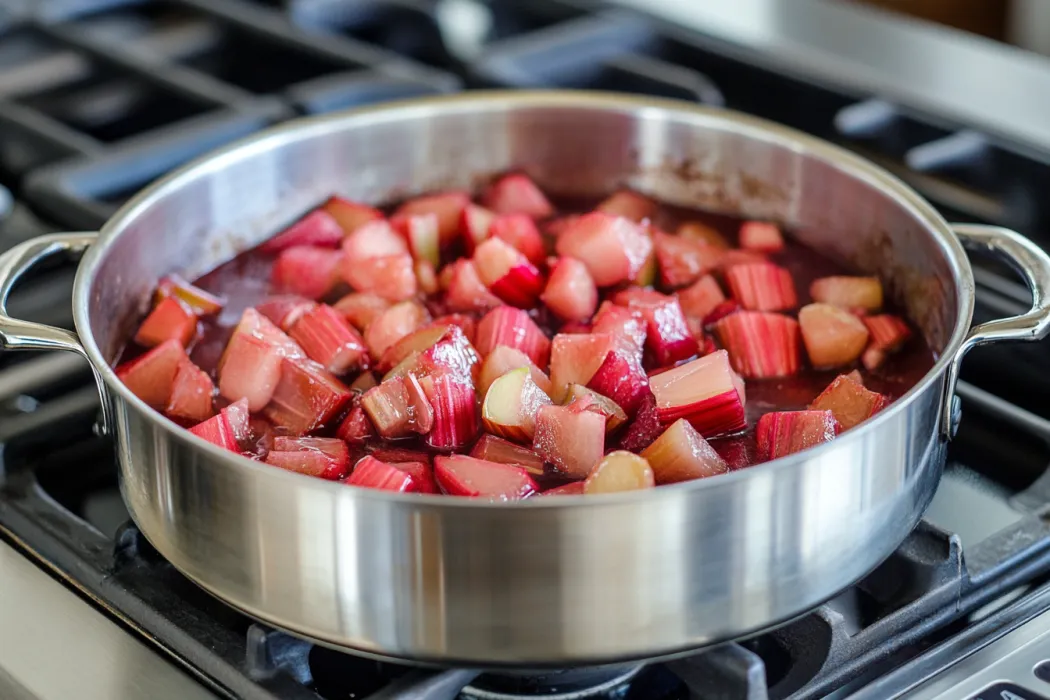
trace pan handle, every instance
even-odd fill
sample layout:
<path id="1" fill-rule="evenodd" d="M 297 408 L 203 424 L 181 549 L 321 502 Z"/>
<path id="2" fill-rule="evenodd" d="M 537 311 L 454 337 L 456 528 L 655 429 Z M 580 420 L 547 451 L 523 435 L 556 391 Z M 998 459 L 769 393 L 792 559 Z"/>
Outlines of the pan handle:
<path id="1" fill-rule="evenodd" d="M 94 232 L 75 232 L 43 235 L 18 244 L 0 256 L 0 349 L 5 351 L 18 350 L 62 350 L 74 352 L 88 359 L 86 351 L 76 333 L 65 329 L 13 318 L 7 312 L 7 300 L 12 290 L 20 278 L 36 264 L 55 255 L 63 255 L 78 258 L 97 240 L 98 234 Z M 99 426 L 100 431 L 104 433 L 109 423 L 106 396 L 98 370 L 92 365 L 92 369 L 102 400 L 102 410 Z"/>
<path id="2" fill-rule="evenodd" d="M 1007 228 L 973 224 L 953 224 L 952 228 L 966 249 L 990 255 L 1008 262 L 1023 278 L 1032 293 L 1033 300 L 1031 309 L 1023 314 L 976 325 L 970 330 L 949 366 L 942 415 L 942 433 L 947 438 L 952 438 L 957 427 L 958 417 L 955 393 L 962 361 L 969 350 L 980 345 L 1007 340 L 1035 341 L 1045 338 L 1050 332 L 1050 256 L 1026 237 Z"/>

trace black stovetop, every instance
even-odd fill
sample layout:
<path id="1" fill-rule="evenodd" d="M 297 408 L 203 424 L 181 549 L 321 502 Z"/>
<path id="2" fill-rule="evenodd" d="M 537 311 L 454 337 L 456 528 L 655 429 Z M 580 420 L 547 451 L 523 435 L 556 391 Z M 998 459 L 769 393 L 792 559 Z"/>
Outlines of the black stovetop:
<path id="1" fill-rule="evenodd" d="M 669 25 L 581 0 L 492 0 L 481 49 L 465 57 L 443 39 L 432 0 L 148 0 L 73 0 L 30 4 L 33 14 L 0 0 L 0 184 L 0 250 L 42 231 L 96 228 L 131 192 L 192 157 L 283 119 L 377 101 L 477 87 L 557 86 L 608 89 L 674 97 L 748 111 L 846 145 L 882 163 L 914 185 L 951 217 L 1013 226 L 1043 243 L 1050 218 L 1050 200 L 1042 196 L 1050 160 L 1040 149 L 975 135 L 963 124 L 796 73 L 780 74 L 765 57 Z M 951 447 L 946 477 L 923 523 L 877 571 L 833 601 L 776 631 L 669 663 L 649 665 L 606 696 L 633 698 L 816 698 L 861 684 L 970 624 L 1002 596 L 1050 580 L 1050 527 L 1044 519 L 1050 495 L 1050 408 L 1044 404 L 1046 344 L 974 351 L 964 366 L 962 427 Z M 69 355 L 0 358 L 0 534 L 226 693 L 245 698 L 347 698 L 446 697 L 471 674 L 408 669 L 327 650 L 260 626 L 197 589 L 154 552 L 120 506 L 111 444 L 92 433 L 98 404 L 86 364 Z M 55 266 L 36 272 L 10 303 L 13 314 L 70 328 L 71 269 Z M 978 320 L 1018 313 L 1029 298 L 1000 268 L 980 266 Z M 569 693 L 575 679 L 562 675 L 556 684 Z M 584 672 L 583 685 L 603 676 Z"/>

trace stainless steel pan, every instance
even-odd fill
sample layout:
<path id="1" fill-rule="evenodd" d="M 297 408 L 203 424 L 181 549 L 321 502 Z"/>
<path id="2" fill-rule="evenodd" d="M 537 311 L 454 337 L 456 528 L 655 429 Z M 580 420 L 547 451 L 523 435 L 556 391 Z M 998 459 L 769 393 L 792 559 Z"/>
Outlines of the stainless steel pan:
<path id="1" fill-rule="evenodd" d="M 1050 258 L 1015 232 L 980 226 L 949 226 L 924 200 L 884 171 L 827 143 L 747 116 L 669 101 L 567 92 L 469 94 L 410 102 L 291 123 L 230 147 L 175 173 L 137 195 L 99 233 L 57 234 L 27 242 L 0 257 L 0 301 L 33 262 L 56 253 L 83 253 L 73 297 L 77 334 L 0 316 L 4 349 L 64 349 L 84 354 L 97 371 L 109 432 L 117 443 L 124 498 L 138 526 L 163 555 L 199 585 L 258 619 L 330 645 L 382 656 L 489 666 L 583 664 L 667 655 L 760 630 L 805 611 L 861 577 L 889 554 L 915 525 L 938 483 L 956 410 L 952 393 L 961 359 L 972 346 L 992 341 L 1041 338 L 1048 332 Z M 625 184 L 675 202 L 783 221 L 804 241 L 882 277 L 941 357 L 926 377 L 891 408 L 827 445 L 759 467 L 696 482 L 600 498 L 569 497 L 500 505 L 352 488 L 275 469 L 223 451 L 180 429 L 128 392 L 109 367 L 159 276 L 177 270 L 191 276 L 266 238 L 289 218 L 334 191 L 371 202 L 435 188 L 465 187 L 510 168 L 524 168 L 549 189 L 594 194 Z M 1034 292 L 1034 307 L 1022 316 L 970 328 L 975 286 L 964 248 L 984 250 L 1014 263 Z"/>

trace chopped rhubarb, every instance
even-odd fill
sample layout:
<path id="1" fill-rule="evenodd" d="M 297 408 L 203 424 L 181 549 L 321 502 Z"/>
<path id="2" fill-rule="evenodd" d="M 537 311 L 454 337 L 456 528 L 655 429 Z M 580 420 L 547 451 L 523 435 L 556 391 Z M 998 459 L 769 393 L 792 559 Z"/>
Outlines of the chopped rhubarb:
<path id="1" fill-rule="evenodd" d="M 627 307 L 633 304 L 657 304 L 662 302 L 670 297 L 653 289 L 636 286 L 629 286 L 611 295 L 610 300 L 615 304 Z"/>
<path id="2" fill-rule="evenodd" d="M 379 359 L 392 347 L 404 338 L 414 332 L 429 320 L 429 315 L 424 307 L 415 301 L 404 301 L 388 308 L 375 317 L 365 331 L 364 340 L 372 357 Z M 439 332 L 435 337 L 435 341 L 441 336 Z M 380 369 L 384 369 L 381 362 Z"/>
<path id="3" fill-rule="evenodd" d="M 808 406 L 813 410 L 830 410 L 844 431 L 854 427 L 875 414 L 886 405 L 886 396 L 869 390 L 864 386 L 857 372 L 840 375 Z"/>
<path id="4" fill-rule="evenodd" d="M 251 306 L 243 311 L 240 321 L 234 330 L 234 334 L 243 333 L 250 335 L 275 347 L 282 356 L 294 358 L 299 357 L 305 357 L 305 353 L 300 346 L 272 322 Z M 220 372 L 222 363 L 220 360 Z"/>
<path id="5" fill-rule="evenodd" d="M 529 369 L 524 367 L 510 371 L 492 383 L 485 396 L 482 412 L 482 420 L 488 432 L 519 442 L 531 442 L 535 432 L 536 413 L 543 406 L 551 405 L 551 399 L 531 380 Z"/>
<path id="6" fill-rule="evenodd" d="M 468 259 L 460 259 L 444 269 L 451 270 L 445 300 L 449 310 L 456 312 L 481 312 L 504 303 L 488 289 L 479 277 L 477 268 L 473 261 Z"/>
<path id="7" fill-rule="evenodd" d="M 334 308 L 341 313 L 356 328 L 360 331 L 365 331 L 374 319 L 379 316 L 392 305 L 390 301 L 374 294 L 359 292 L 355 292 L 345 296 L 334 304 Z"/>
<path id="8" fill-rule="evenodd" d="M 337 220 L 324 210 L 319 209 L 311 212 L 283 231 L 259 246 L 259 251 L 267 253 L 279 253 L 289 248 L 301 246 L 311 246 L 325 248 L 338 248 L 344 236 L 344 232 Z"/>
<path id="9" fill-rule="evenodd" d="M 188 430 L 195 435 L 222 448 L 234 452 L 239 452 L 240 448 L 236 435 L 225 412 L 221 412 L 202 422 L 192 427 Z"/>
<path id="10" fill-rule="evenodd" d="M 867 328 L 861 319 L 848 311 L 828 304 L 815 303 L 802 308 L 799 313 L 799 323 L 804 343 L 811 363 L 817 368 L 832 368 L 847 365 L 857 360 L 865 349 L 869 336 Z"/>
<path id="11" fill-rule="evenodd" d="M 746 379 L 758 379 L 791 376 L 799 372 L 801 364 L 799 341 L 799 323 L 791 318 L 780 314 L 759 312 L 741 311 L 725 317 L 713 325 L 716 335 L 729 354 L 734 370 Z"/>
<path id="12" fill-rule="evenodd" d="M 165 413 L 171 417 L 185 421 L 198 422 L 206 420 L 214 414 L 213 399 L 215 388 L 210 376 L 188 360 L 179 364 L 174 377 L 171 395 Z"/>
<path id="13" fill-rule="evenodd" d="M 705 437 L 712 437 L 741 430 L 746 426 L 744 385 L 730 365 L 728 352 L 719 351 L 650 378 L 650 387 L 655 398 L 660 421 L 666 426 L 684 417 Z"/>
<path id="14" fill-rule="evenodd" d="M 526 354 L 540 368 L 547 366 L 550 355 L 550 341 L 543 332 L 532 320 L 525 311 L 507 306 L 500 306 L 487 313 L 478 324 L 475 341 L 478 352 L 483 356 L 487 356 L 495 347 L 502 345 L 520 350 Z"/>
<path id="15" fill-rule="evenodd" d="M 605 357 L 615 340 L 612 334 L 593 334 L 589 335 L 571 334 L 557 334 L 551 344 L 550 377 L 553 387 L 552 399 L 559 402 L 564 398 L 570 384 L 578 384 L 587 385 L 604 361 Z"/>
<path id="16" fill-rule="evenodd" d="M 742 224 L 739 233 L 740 248 L 767 253 L 779 252 L 784 249 L 785 243 L 779 227 L 772 223 L 756 221 L 747 221 Z"/>
<path id="17" fill-rule="evenodd" d="M 595 334 L 610 334 L 631 340 L 640 351 L 644 347 L 647 335 L 647 322 L 638 309 L 634 308 L 628 308 L 615 304 L 611 301 L 604 301 L 594 317 L 591 331 Z M 560 332 L 567 332 L 563 327 Z"/>
<path id="18" fill-rule="evenodd" d="M 655 285 L 658 279 L 659 265 L 655 251 L 652 251 L 642 265 L 638 272 L 630 281 L 632 284 L 644 287 Z"/>
<path id="19" fill-rule="evenodd" d="M 190 345 L 196 334 L 198 318 L 188 306 L 172 295 L 160 301 L 141 324 L 134 338 L 135 342 L 144 347 L 154 347 L 172 339 L 176 340 L 183 346 Z"/>
<path id="20" fill-rule="evenodd" d="M 296 323 L 303 314 L 315 306 L 315 302 L 297 295 L 279 295 L 268 298 L 257 306 L 256 310 L 286 332 Z"/>
<path id="21" fill-rule="evenodd" d="M 362 406 L 359 405 L 353 408 L 337 429 L 336 436 L 351 445 L 362 445 L 375 434 L 373 427 Z"/>
<path id="22" fill-rule="evenodd" d="M 356 463 L 350 476 L 342 481 L 353 486 L 399 492 L 415 492 L 419 490 L 416 481 L 408 472 L 393 465 L 382 462 L 371 456 L 366 456 Z"/>
<path id="23" fill-rule="evenodd" d="M 690 285 L 702 276 L 715 269 L 720 265 L 724 252 L 718 247 L 658 232 L 654 238 L 655 251 L 660 270 L 661 280 L 666 287 L 674 289 Z"/>
<path id="24" fill-rule="evenodd" d="M 231 401 L 247 398 L 249 410 L 255 412 L 262 410 L 270 401 L 280 379 L 284 354 L 279 346 L 261 338 L 254 334 L 238 330 L 232 334 L 220 361 L 218 371 L 218 387 L 220 395 Z"/>
<path id="25" fill-rule="evenodd" d="M 401 301 L 411 297 L 417 292 L 417 281 L 414 270 L 412 258 L 408 253 L 372 258 L 363 261 L 356 261 L 348 257 L 343 258 L 341 272 L 343 278 L 353 289 L 363 292 L 369 292 L 391 301 Z"/>
<path id="26" fill-rule="evenodd" d="M 313 246 L 297 246 L 284 249 L 278 256 L 272 268 L 272 282 L 277 289 L 311 299 L 320 299 L 332 291 L 338 281 L 339 268 L 343 258 L 341 251 Z"/>
<path id="27" fill-rule="evenodd" d="M 492 185 L 484 196 L 484 202 L 487 207 L 498 214 L 521 214 L 537 219 L 544 219 L 554 214 L 554 209 L 546 197 L 528 176 L 521 174 L 510 174 L 501 178 Z"/>
<path id="28" fill-rule="evenodd" d="M 596 208 L 597 210 L 610 215 L 623 217 L 638 223 L 654 218 L 657 208 L 656 203 L 649 199 L 632 191 L 624 190 L 615 193 L 600 203 Z"/>
<path id="29" fill-rule="evenodd" d="M 217 314 L 225 305 L 225 299 L 214 295 L 201 289 L 185 280 L 177 274 L 172 274 L 160 280 L 154 298 L 154 305 L 158 304 L 164 299 L 170 297 L 176 297 L 192 310 L 198 316 L 207 316 Z"/>
<path id="30" fill-rule="evenodd" d="M 704 319 L 710 314 L 721 304 L 727 300 L 718 282 L 710 275 L 704 275 L 692 285 L 685 289 L 680 290 L 676 295 L 683 312 L 688 318 Z"/>
<path id="31" fill-rule="evenodd" d="M 816 302 L 829 304 L 848 309 L 862 309 L 869 312 L 878 310 L 883 305 L 883 292 L 880 280 L 876 277 L 842 276 L 831 276 L 815 280 L 810 287 L 810 294 Z"/>
<path id="32" fill-rule="evenodd" d="M 438 265 L 440 260 L 439 223 L 436 213 L 414 215 L 402 215 L 393 217 L 390 222 L 391 226 L 407 241 L 409 250 L 416 261 L 426 261 L 433 265 Z"/>
<path id="33" fill-rule="evenodd" d="M 241 445 L 251 439 L 253 433 L 252 422 L 256 420 L 251 417 L 249 411 L 246 399 L 241 399 L 223 408 L 221 412 L 226 415 L 229 425 L 233 432 L 235 438 Z M 259 420 L 265 422 L 264 418 Z"/>
<path id="34" fill-rule="evenodd" d="M 289 331 L 290 336 L 299 343 L 308 356 L 334 374 L 345 374 L 352 370 L 367 367 L 369 359 L 364 340 L 349 324 L 340 313 L 330 306 L 323 304 L 318 304 L 312 309 L 303 314 Z"/>
<path id="35" fill-rule="evenodd" d="M 627 421 L 628 417 L 621 406 L 611 399 L 587 387 L 577 384 L 572 384 L 569 388 L 564 404 L 573 405 L 577 400 L 589 402 L 586 409 L 601 413 L 606 416 L 606 432 L 611 433 Z M 646 394 L 648 394 L 648 386 L 646 382 Z"/>
<path id="36" fill-rule="evenodd" d="M 473 385 L 464 381 L 451 373 L 425 376 L 420 381 L 426 397 L 433 408 L 434 414 L 433 428 L 426 438 L 427 445 L 439 450 L 452 450 L 459 449 L 471 443 L 477 434 L 478 424 L 477 398 Z"/>
<path id="37" fill-rule="evenodd" d="M 440 490 L 436 482 L 428 457 L 423 461 L 411 461 L 399 462 L 381 458 L 377 450 L 372 456 L 383 461 L 409 475 L 415 483 L 417 493 L 440 494 Z"/>
<path id="38" fill-rule="evenodd" d="M 621 436 L 619 446 L 622 449 L 638 453 L 650 445 L 663 432 L 664 427 L 660 420 L 655 398 L 651 391 L 645 395 L 634 416 Z"/>
<path id="39" fill-rule="evenodd" d="M 870 333 L 872 347 L 887 352 L 896 352 L 910 338 L 912 332 L 907 323 L 897 316 L 886 314 L 864 317 L 862 321 Z"/>
<path id="40" fill-rule="evenodd" d="M 594 314 L 598 304 L 598 293 L 597 288 L 585 264 L 571 257 L 561 257 L 553 267 L 545 289 L 541 297 L 544 304 L 557 316 L 564 321 L 584 321 L 590 319 Z"/>
<path id="41" fill-rule="evenodd" d="M 418 289 L 422 294 L 429 295 L 436 294 L 439 290 L 439 286 L 435 266 L 426 260 L 415 261 L 414 270 L 416 276 Z"/>
<path id="42" fill-rule="evenodd" d="M 643 457 L 627 451 L 614 451 L 603 458 L 594 468 L 585 480 L 583 490 L 586 495 L 605 493 L 612 493 L 653 488 L 655 484 L 654 472 L 647 460 Z"/>
<path id="43" fill-rule="evenodd" d="M 768 460 L 780 458 L 833 440 L 839 431 L 839 427 L 831 410 L 807 410 L 803 411 L 775 412 L 765 414 L 759 420 L 756 427 L 757 450 L 760 459 Z"/>
<path id="44" fill-rule="evenodd" d="M 330 215 L 339 225 L 344 235 L 349 235 L 361 226 L 371 221 L 382 219 L 384 215 L 378 209 L 337 196 L 332 196 L 322 205 L 322 209 Z"/>
<path id="45" fill-rule="evenodd" d="M 471 256 L 478 245 L 489 237 L 491 225 L 496 218 L 496 214 L 483 207 L 473 204 L 469 204 L 463 209 L 460 227 L 462 231 L 467 254 Z"/>
<path id="46" fill-rule="evenodd" d="M 740 249 L 730 249 L 725 251 L 721 261 L 721 270 L 726 271 L 738 265 L 762 264 L 770 262 L 764 254 L 757 251 Z"/>
<path id="47" fill-rule="evenodd" d="M 344 238 L 341 245 L 343 253 L 350 264 L 358 265 L 372 259 L 406 254 L 410 252 L 405 237 L 398 233 L 390 222 L 384 219 L 369 222 L 361 226 Z"/>
<path id="48" fill-rule="evenodd" d="M 757 311 L 778 311 L 794 308 L 798 303 L 793 280 L 787 270 L 771 263 L 756 263 L 736 265 L 725 271 L 726 280 L 732 295 L 745 309 Z"/>
<path id="49" fill-rule="evenodd" d="M 541 407 L 537 414 L 533 448 L 544 460 L 553 464 L 560 473 L 570 478 L 584 479 L 601 459 L 604 450 L 605 426 L 606 419 L 603 414 L 586 410 L 577 412 L 568 406 L 552 406 Z"/>
<path id="50" fill-rule="evenodd" d="M 703 319 L 703 325 L 706 327 L 712 326 L 722 319 L 741 310 L 739 303 L 734 300 L 727 300 L 720 303 L 709 312 Z"/>
<path id="51" fill-rule="evenodd" d="M 496 379 L 513 370 L 520 368 L 528 368 L 531 379 L 541 390 L 549 396 L 552 391 L 552 385 L 550 379 L 532 361 L 527 355 L 520 350 L 502 345 L 498 345 L 489 352 L 482 364 L 477 384 L 479 392 L 482 398 L 486 397 L 489 388 Z"/>
<path id="52" fill-rule="evenodd" d="M 700 243 L 704 243 L 718 248 L 727 249 L 730 247 L 728 242 L 724 236 L 716 229 L 704 223 L 697 221 L 690 221 L 680 224 L 676 231 L 676 235 L 684 239 Z"/>
<path id="53" fill-rule="evenodd" d="M 416 359 L 412 367 L 421 374 L 440 372 L 451 373 L 463 381 L 473 381 L 476 368 L 480 363 L 480 358 L 459 327 L 455 325 L 438 326 L 434 325 L 419 330 L 403 338 L 384 353 L 379 365 L 381 370 L 398 365 L 415 355 Z"/>
<path id="54" fill-rule="evenodd" d="M 470 204 L 470 196 L 463 192 L 446 192 L 438 194 L 427 195 L 414 198 L 404 203 L 396 210 L 395 215 L 418 215 L 435 214 L 438 220 L 438 227 L 439 239 L 442 246 L 452 243 L 458 236 L 462 213 L 465 207 Z"/>
<path id="55" fill-rule="evenodd" d="M 385 462 L 393 464 L 404 463 L 421 462 L 429 465 L 431 460 L 431 456 L 428 452 L 404 448 L 390 447 L 382 447 L 375 450 L 371 453 L 375 458 Z"/>
<path id="56" fill-rule="evenodd" d="M 590 379 L 586 382 L 586 386 L 601 395 L 607 397 L 620 406 L 629 414 L 633 415 L 640 403 L 649 392 L 649 380 L 632 343 L 622 338 L 613 338 L 612 342 L 608 345 L 601 363 Z"/>
<path id="57" fill-rule="evenodd" d="M 370 371 L 366 371 L 359 374 L 349 386 L 350 389 L 359 393 L 363 393 L 368 390 L 379 384 L 375 374 Z"/>
<path id="58" fill-rule="evenodd" d="M 433 428 L 434 414 L 415 376 L 409 376 L 389 379 L 365 393 L 360 401 L 362 407 L 380 436 L 387 439 L 393 439 L 407 437 L 413 433 L 424 434 Z"/>
<path id="59" fill-rule="evenodd" d="M 585 264 L 597 286 L 604 287 L 635 279 L 649 258 L 653 245 L 651 240 L 643 228 L 626 218 L 613 216 L 599 212 L 593 212 L 580 217 L 566 227 L 557 240 L 556 248 L 559 255 L 573 257 Z"/>
<path id="60" fill-rule="evenodd" d="M 673 483 L 707 477 L 727 472 L 728 468 L 724 460 L 694 427 L 684 419 L 678 419 L 666 431 L 640 454 L 648 460 L 653 471 L 657 484 Z"/>
<path id="61" fill-rule="evenodd" d="M 434 475 L 441 488 L 449 495 L 481 498 L 493 501 L 512 501 L 527 498 L 540 490 L 526 469 L 517 466 L 487 461 L 463 455 L 437 456 L 434 463 Z"/>
<path id="62" fill-rule="evenodd" d="M 480 280 L 488 287 L 491 292 L 508 304 L 522 308 L 529 308 L 534 305 L 543 288 L 543 279 L 538 269 L 519 251 L 500 239 L 490 238 L 479 245 L 474 255 L 474 262 Z"/>
<path id="63" fill-rule="evenodd" d="M 477 325 L 475 319 L 470 316 L 458 313 L 454 313 L 438 317 L 432 321 L 429 325 L 434 327 L 441 326 L 455 325 L 459 327 L 468 341 L 473 345 L 476 338 L 476 329 Z"/>
<path id="64" fill-rule="evenodd" d="M 489 236 L 502 240 L 519 251 L 534 265 L 542 265 L 546 257 L 545 246 L 541 235 L 533 219 L 526 215 L 518 214 L 510 214 L 497 217 L 491 224 L 489 231 Z"/>
<path id="65" fill-rule="evenodd" d="M 584 481 L 573 481 L 560 486 L 548 489 L 540 494 L 542 496 L 578 496 L 584 494 Z"/>
<path id="66" fill-rule="evenodd" d="M 275 466 L 328 480 L 337 480 L 345 477 L 350 467 L 350 458 L 346 443 L 340 439 L 311 437 L 295 438 L 284 436 L 277 436 L 274 441 L 273 449 L 267 455 L 266 462 Z"/>
<path id="67" fill-rule="evenodd" d="M 166 408 L 171 398 L 175 376 L 181 364 L 190 361 L 181 343 L 173 339 L 159 345 L 137 358 L 117 367 L 115 372 L 129 390 L 148 405 L 158 410 Z"/>
<path id="68" fill-rule="evenodd" d="M 659 299 L 630 301 L 629 307 L 640 312 L 647 325 L 646 346 L 659 366 L 667 366 L 696 355 L 698 350 L 698 345 L 689 328 L 682 310 L 677 299 L 673 297 L 663 297 Z"/>
<path id="69" fill-rule="evenodd" d="M 276 426 L 293 435 L 301 435 L 321 428 L 330 423 L 348 404 L 352 395 L 349 389 L 319 365 L 307 360 L 292 360 L 286 359 L 282 361 L 281 376 L 270 402 L 263 410 L 263 414 Z"/>
<path id="70" fill-rule="evenodd" d="M 493 435 L 485 434 L 477 442 L 471 452 L 471 456 L 478 459 L 505 464 L 510 464 L 521 467 L 534 476 L 544 476 L 544 459 L 530 448 L 509 441 Z"/>

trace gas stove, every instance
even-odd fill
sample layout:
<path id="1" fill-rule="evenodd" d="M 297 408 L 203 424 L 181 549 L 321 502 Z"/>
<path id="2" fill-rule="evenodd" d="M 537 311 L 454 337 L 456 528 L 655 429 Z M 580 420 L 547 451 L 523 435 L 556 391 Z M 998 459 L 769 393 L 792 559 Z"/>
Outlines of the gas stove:
<path id="1" fill-rule="evenodd" d="M 608 89 L 679 98 L 753 113 L 840 143 L 884 165 L 928 197 L 951 219 L 1010 225 L 1046 245 L 1050 203 L 1043 193 L 1050 171 L 1050 61 L 991 43 L 850 5 L 817 0 L 596 3 L 585 0 L 268 0 L 0 0 L 0 184 L 0 250 L 41 232 L 96 228 L 135 190 L 189 159 L 279 121 L 377 101 L 482 87 L 563 87 Z M 1050 654 L 1039 649 L 1050 630 L 1050 413 L 1044 344 L 975 350 L 963 366 L 963 417 L 942 484 L 922 523 L 890 558 L 860 583 L 815 610 L 771 632 L 667 662 L 600 668 L 484 674 L 472 669 L 425 669 L 371 660 L 327 649 L 260 625 L 193 586 L 150 547 L 120 505 L 112 445 L 94 433 L 98 405 L 87 364 L 75 356 L 50 355 L 0 357 L 0 696 L 22 698 L 226 697 L 273 698 L 726 698 L 1050 697 Z M 69 328 L 72 269 L 55 265 L 36 272 L 11 300 L 14 315 Z M 978 321 L 1020 312 L 1030 300 L 1008 271 L 978 259 Z"/>

